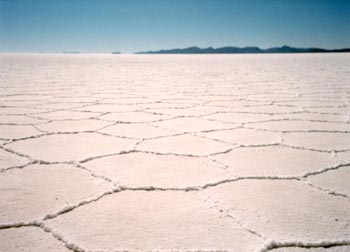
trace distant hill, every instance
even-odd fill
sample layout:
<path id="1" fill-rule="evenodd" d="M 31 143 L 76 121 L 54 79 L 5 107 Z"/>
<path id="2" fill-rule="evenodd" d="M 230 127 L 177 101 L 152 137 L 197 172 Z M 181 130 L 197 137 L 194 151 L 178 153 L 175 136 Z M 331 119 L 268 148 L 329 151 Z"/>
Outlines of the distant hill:
<path id="1" fill-rule="evenodd" d="M 207 48 L 191 47 L 180 49 L 179 48 L 166 50 L 152 51 L 137 52 L 137 54 L 244 54 L 246 53 L 251 54 L 274 53 L 323 53 L 332 52 L 337 53 L 350 52 L 350 48 L 338 49 L 334 49 L 328 50 L 330 49 L 314 48 L 299 48 L 291 47 L 286 45 L 281 47 L 276 47 L 265 49 L 261 49 L 258 47 L 230 47 L 232 46 L 217 48 L 209 47 Z"/>

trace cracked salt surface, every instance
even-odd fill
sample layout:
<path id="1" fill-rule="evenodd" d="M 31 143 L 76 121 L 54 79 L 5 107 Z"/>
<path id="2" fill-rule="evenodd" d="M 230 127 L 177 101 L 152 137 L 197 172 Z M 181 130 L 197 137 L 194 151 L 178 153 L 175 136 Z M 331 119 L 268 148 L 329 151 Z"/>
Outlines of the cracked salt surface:
<path id="1" fill-rule="evenodd" d="M 1 251 L 12 252 L 16 252 L 20 251 L 25 252 L 49 252 L 69 252 L 70 250 L 61 242 L 55 239 L 51 234 L 44 231 L 39 228 L 35 227 L 24 227 L 20 228 L 5 229 L 0 230 L 0 247 Z"/>
<path id="2" fill-rule="evenodd" d="M 267 55 L 125 55 L 116 57 L 112 55 L 21 55 L 1 54 L 0 59 L 1 78 L 0 83 L 0 252 L 15 252 L 21 251 L 88 252 L 147 251 L 314 252 L 344 252 L 350 250 L 350 137 L 350 77 L 347 73 L 350 66 L 349 54 Z"/>
<path id="3" fill-rule="evenodd" d="M 263 240 L 241 229 L 239 225 L 218 214 L 205 203 L 195 192 L 160 192 L 154 191 L 149 193 L 139 192 L 122 192 L 105 197 L 98 201 L 61 216 L 55 219 L 47 221 L 46 225 L 74 243 L 79 244 L 83 248 L 88 248 L 93 251 L 119 251 L 123 250 L 130 251 L 140 250 L 145 251 L 157 251 L 161 250 L 172 251 L 176 250 L 211 251 L 217 250 L 222 251 L 253 251 Z M 234 236 L 235 241 L 231 242 Z M 92 220 L 90 216 L 95 216 Z"/>
<path id="4" fill-rule="evenodd" d="M 75 204 L 83 200 L 94 196 L 112 188 L 110 184 L 102 180 L 97 180 L 90 176 L 88 172 L 77 169 L 73 166 L 64 164 L 46 165 L 41 165 L 35 164 L 21 169 L 15 169 L 4 173 L 0 173 L 0 203 L 0 225 L 9 224 L 19 222 L 26 222 L 41 219 L 48 214 L 54 213 L 70 205 Z"/>
<path id="5" fill-rule="evenodd" d="M 90 161 L 83 165 L 97 173 L 116 181 L 121 185 L 131 187 L 146 187 L 150 185 L 155 187 L 172 188 L 180 188 L 195 187 L 227 179 L 234 178 L 232 176 L 215 163 L 205 158 L 194 158 L 169 155 L 160 155 L 141 153 L 131 153 L 120 155 L 107 157 Z M 192 167 L 198 167 L 195 169 Z"/>
<path id="6" fill-rule="evenodd" d="M 33 138 L 21 141 L 17 141 L 7 145 L 11 149 L 29 155 L 35 159 L 50 162 L 77 161 L 86 159 L 90 157 L 106 155 L 120 152 L 131 149 L 136 140 L 132 140 L 121 138 L 114 138 L 94 133 L 70 133 L 68 134 L 55 134 L 45 135 L 37 138 Z"/>

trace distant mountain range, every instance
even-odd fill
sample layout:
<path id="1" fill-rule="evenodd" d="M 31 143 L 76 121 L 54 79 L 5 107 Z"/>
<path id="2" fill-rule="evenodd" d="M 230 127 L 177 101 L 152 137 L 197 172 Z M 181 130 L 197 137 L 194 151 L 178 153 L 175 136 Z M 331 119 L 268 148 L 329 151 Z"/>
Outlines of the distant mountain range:
<path id="1" fill-rule="evenodd" d="M 179 48 L 166 50 L 152 51 L 137 52 L 137 54 L 251 54 L 274 53 L 325 53 L 330 52 L 337 53 L 350 52 L 350 48 L 338 49 L 334 49 L 328 50 L 330 49 L 314 48 L 299 48 L 291 47 L 286 45 L 281 47 L 276 47 L 265 49 L 261 49 L 258 47 L 230 47 L 232 46 L 216 48 L 210 47 L 207 48 L 191 47 L 180 49 Z"/>

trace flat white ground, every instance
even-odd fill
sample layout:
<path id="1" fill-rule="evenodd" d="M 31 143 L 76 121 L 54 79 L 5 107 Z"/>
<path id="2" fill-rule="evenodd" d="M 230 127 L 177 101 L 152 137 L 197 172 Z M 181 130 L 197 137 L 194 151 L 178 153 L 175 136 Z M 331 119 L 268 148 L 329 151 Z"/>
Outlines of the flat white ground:
<path id="1" fill-rule="evenodd" d="M 350 54 L 242 55 L 133 55 L 4 55 L 0 55 L 0 252 L 31 251 L 39 252 L 90 251 L 94 252 L 135 251 L 327 252 L 345 252 L 350 250 Z"/>

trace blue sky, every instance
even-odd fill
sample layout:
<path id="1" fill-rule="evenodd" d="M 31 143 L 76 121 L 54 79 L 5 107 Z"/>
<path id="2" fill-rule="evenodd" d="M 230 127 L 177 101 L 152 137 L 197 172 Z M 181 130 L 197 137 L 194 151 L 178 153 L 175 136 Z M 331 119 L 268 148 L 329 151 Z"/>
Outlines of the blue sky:
<path id="1" fill-rule="evenodd" d="M 286 44 L 299 47 L 308 47 L 313 46 L 325 48 L 339 48 L 350 47 L 350 0 L 0 0 L 0 52 L 37 52 L 41 51 L 52 52 L 70 51 L 93 52 L 109 52 L 113 51 L 132 52 L 138 51 L 188 47 L 196 45 L 201 47 L 242 46 L 258 46 L 262 48 L 280 46 Z"/>

